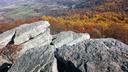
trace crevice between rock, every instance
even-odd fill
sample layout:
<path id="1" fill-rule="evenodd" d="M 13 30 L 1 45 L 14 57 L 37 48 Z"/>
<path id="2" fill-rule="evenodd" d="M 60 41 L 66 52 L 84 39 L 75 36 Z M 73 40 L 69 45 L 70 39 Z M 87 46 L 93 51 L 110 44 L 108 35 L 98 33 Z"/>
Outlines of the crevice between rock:
<path id="1" fill-rule="evenodd" d="M 80 69 L 76 68 L 74 64 L 70 61 L 67 61 L 62 58 L 58 55 L 57 50 L 54 52 L 54 55 L 57 60 L 57 64 L 58 72 L 82 72 Z"/>
<path id="2" fill-rule="evenodd" d="M 7 44 L 14 44 L 14 40 L 16 36 L 16 30 L 14 34 L 14 36 L 13 34 L 11 41 Z"/>

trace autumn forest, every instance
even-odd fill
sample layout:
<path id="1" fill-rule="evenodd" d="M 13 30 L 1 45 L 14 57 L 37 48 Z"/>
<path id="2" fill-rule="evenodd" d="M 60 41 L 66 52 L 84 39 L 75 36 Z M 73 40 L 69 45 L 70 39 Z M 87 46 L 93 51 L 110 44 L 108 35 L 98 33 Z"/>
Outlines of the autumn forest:
<path id="1" fill-rule="evenodd" d="M 120 10 L 120 7 L 114 3 L 106 3 L 103 5 L 97 6 L 96 8 L 91 10 L 81 9 L 68 9 L 63 11 L 63 14 L 59 15 L 47 15 L 35 17 L 33 17 L 26 19 L 16 19 L 15 21 L 11 22 L 5 22 L 0 24 L 0 32 L 4 32 L 5 31 L 13 28 L 22 24 L 29 23 L 41 20 L 46 20 L 50 22 L 51 26 L 51 31 L 53 34 L 57 33 L 61 31 L 67 31 L 71 30 L 77 32 L 88 32 L 91 36 L 91 38 L 114 38 L 119 40 L 127 44 L 128 44 L 128 15 L 127 11 Z M 57 14 L 58 12 L 54 13 Z"/>

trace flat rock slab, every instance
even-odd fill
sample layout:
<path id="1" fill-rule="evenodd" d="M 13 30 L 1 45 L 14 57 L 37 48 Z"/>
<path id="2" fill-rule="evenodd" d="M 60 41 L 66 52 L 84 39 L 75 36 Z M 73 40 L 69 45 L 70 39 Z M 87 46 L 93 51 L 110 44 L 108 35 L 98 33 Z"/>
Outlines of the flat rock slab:
<path id="1" fill-rule="evenodd" d="M 16 28 L 16 33 L 14 41 L 15 46 L 16 45 L 18 45 L 25 42 L 26 41 L 27 41 L 32 38 L 33 38 L 41 33 L 42 33 L 51 25 L 46 21 L 38 21 L 40 22 L 36 22 L 29 24 L 25 24 L 20 26 Z"/>
<path id="2" fill-rule="evenodd" d="M 50 30 L 48 29 L 43 33 L 42 33 L 33 39 L 32 39 L 25 43 L 21 45 L 22 48 L 20 52 L 18 53 L 20 53 L 19 56 L 20 56 L 28 50 L 32 48 L 37 47 L 43 46 L 51 43 L 52 39 L 52 37 L 50 33 Z"/>
<path id="3" fill-rule="evenodd" d="M 70 31 L 66 32 L 60 32 L 60 33 L 53 36 L 53 40 L 52 43 L 55 47 L 56 48 L 60 47 L 64 45 L 71 46 L 78 43 L 88 39 L 90 39 L 90 35 L 87 33 L 77 33 Z"/>
<path id="4" fill-rule="evenodd" d="M 86 40 L 90 39 L 90 35 L 87 33 L 73 33 L 73 40 L 66 44 L 67 46 L 71 46 L 81 42 L 85 40 Z"/>
<path id="5" fill-rule="evenodd" d="M 61 46 L 65 45 L 73 40 L 73 32 L 69 31 L 70 32 L 60 32 L 60 33 L 53 36 L 52 44 L 56 47 L 55 48 L 61 47 Z"/>
<path id="6" fill-rule="evenodd" d="M 16 30 L 9 30 L 1 34 L 0 35 L 0 49 L 1 49 L 7 45 L 12 39 L 13 35 L 14 37 L 15 31 Z"/>

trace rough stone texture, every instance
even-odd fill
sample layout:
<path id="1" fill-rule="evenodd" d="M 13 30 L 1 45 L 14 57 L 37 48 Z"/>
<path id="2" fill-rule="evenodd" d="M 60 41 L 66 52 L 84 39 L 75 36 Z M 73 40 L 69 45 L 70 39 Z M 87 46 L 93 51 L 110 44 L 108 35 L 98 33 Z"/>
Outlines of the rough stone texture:
<path id="1" fill-rule="evenodd" d="M 12 59 L 10 59 L 13 61 L 9 63 L 10 62 L 9 61 L 0 56 L 0 72 L 48 72 L 128 72 L 128 45 L 125 44 L 121 42 L 111 38 L 91 39 L 90 40 L 90 35 L 87 33 L 77 33 L 70 31 L 66 32 L 62 32 L 58 34 L 54 35 L 51 35 L 50 32 L 49 27 L 48 29 L 49 23 L 46 21 L 39 21 L 41 22 L 37 22 L 30 24 L 26 24 L 16 28 L 3 33 L 0 36 L 0 45 L 5 45 L 2 47 L 8 47 L 4 50 L 8 50 L 4 53 L 6 53 L 11 56 L 6 56 L 10 58 L 15 58 L 10 55 L 12 51 L 12 56 L 13 55 L 16 55 L 16 61 Z M 11 50 L 8 49 L 13 43 L 16 44 L 16 48 L 14 46 L 14 49 L 10 47 Z M 5 46 L 9 43 L 10 44 L 11 42 L 11 45 Z M 17 47 L 22 47 L 21 50 Z M 16 53 L 13 54 L 12 50 L 15 52 Z M 19 51 L 14 51 L 17 49 Z M 13 63 L 13 65 L 11 64 L 10 63 Z"/>
<path id="2" fill-rule="evenodd" d="M 34 47 L 37 47 L 42 46 L 47 44 L 51 44 L 50 43 L 52 40 L 52 35 L 50 33 L 50 29 L 48 28 L 50 24 L 46 21 L 38 21 L 40 22 L 36 22 L 29 24 L 24 24 L 20 26 L 5 32 L 1 34 L 0 35 L 0 56 L 4 57 L 0 60 L 0 64 L 12 62 L 12 63 L 24 53 L 28 50 Z M 2 49 L 2 48 L 6 46 L 6 48 Z"/>
<path id="3" fill-rule="evenodd" d="M 38 21 L 40 22 L 36 22 L 29 24 L 25 24 L 15 28 L 7 31 L 1 34 L 0 35 L 0 48 L 2 48 L 6 46 L 12 39 L 13 35 L 14 37 L 14 42 L 17 46 L 18 45 L 25 42 L 26 41 L 27 41 L 32 38 L 33 38 L 42 33 L 45 32 L 50 25 L 47 21 Z"/>
<path id="4" fill-rule="evenodd" d="M 55 47 L 56 48 L 60 47 L 68 43 L 73 40 L 73 34 L 71 33 L 74 33 L 70 31 L 68 32 L 62 32 L 58 34 L 54 35 L 51 45 L 52 43 Z"/>
<path id="5" fill-rule="evenodd" d="M 62 47 L 60 46 L 66 45 L 70 45 L 70 46 L 74 44 L 76 44 L 83 41 L 87 39 L 90 39 L 90 35 L 87 33 L 77 33 L 70 31 L 66 32 L 61 32 L 58 34 L 54 35 L 53 40 L 51 44 L 53 44 L 55 48 Z"/>
<path id="6" fill-rule="evenodd" d="M 81 43 L 71 46 L 68 47 L 66 46 L 63 47 L 58 49 L 56 53 L 56 57 L 59 62 L 63 64 L 61 70 L 62 70 L 63 67 L 63 71 L 61 71 L 62 72 L 68 72 L 70 71 L 64 71 L 64 70 L 68 70 L 67 68 L 71 67 L 70 68 L 74 70 L 71 71 L 70 72 L 128 72 L 128 45 L 126 45 L 114 39 L 109 38 L 107 39 L 99 39 L 91 40 L 87 40 Z M 75 69 L 71 68 L 72 65 L 68 65 L 69 66 L 69 67 L 68 67 L 67 66 L 67 63 L 69 62 L 75 66 L 79 71 L 76 71 Z"/>
<path id="7" fill-rule="evenodd" d="M 7 45 L 12 39 L 15 33 L 15 30 L 10 30 L 5 32 L 1 34 L 0 35 L 0 49 L 1 49 Z"/>
<path id="8" fill-rule="evenodd" d="M 54 62 L 54 52 L 51 47 L 52 46 L 47 45 L 47 46 L 35 48 L 29 49 L 31 50 L 26 51 L 26 53 L 21 56 L 12 67 L 8 72 L 53 72 L 52 69 L 52 65 Z"/>
<path id="9" fill-rule="evenodd" d="M 50 33 L 50 30 L 48 28 L 47 30 L 39 35 L 33 39 L 32 39 L 25 43 L 21 45 L 22 47 L 21 51 L 19 53 L 19 57 L 25 52 L 30 49 L 36 47 L 45 46 L 43 45 L 50 44 L 51 40 L 52 42 L 52 37 Z"/>
<path id="10" fill-rule="evenodd" d="M 128 45 L 122 43 L 114 39 L 108 38 L 106 39 L 90 39 L 74 45 L 72 46 L 63 46 L 59 48 L 55 49 L 54 46 L 51 46 L 49 45 L 37 48 L 33 48 L 29 50 L 24 54 L 16 61 L 8 72 L 58 72 L 56 71 L 61 72 L 128 72 Z M 57 66 L 57 70 L 56 68 Z"/>
<path id="11" fill-rule="evenodd" d="M 16 33 L 14 41 L 15 46 L 16 45 L 18 45 L 25 42 L 30 39 L 35 37 L 45 31 L 48 27 L 49 26 L 51 25 L 46 21 L 38 21 L 40 22 L 36 22 L 29 24 L 25 24 L 20 26 L 16 28 Z"/>

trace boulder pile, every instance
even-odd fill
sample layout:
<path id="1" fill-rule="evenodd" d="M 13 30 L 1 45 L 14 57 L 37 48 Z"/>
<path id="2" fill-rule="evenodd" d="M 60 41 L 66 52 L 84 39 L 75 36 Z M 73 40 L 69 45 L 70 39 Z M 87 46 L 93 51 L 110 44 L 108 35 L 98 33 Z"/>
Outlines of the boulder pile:
<path id="1" fill-rule="evenodd" d="M 40 21 L 33 23 L 29 24 L 25 24 L 8 31 L 4 32 L 5 33 L 0 34 L 0 49 L 2 49 L 0 57 L 0 72 L 128 72 L 128 45 L 125 44 L 117 40 L 111 38 L 91 39 L 90 40 L 90 35 L 87 33 L 77 33 L 70 31 L 66 31 L 53 35 L 50 34 L 50 30 L 49 28 L 50 24 L 46 21 Z M 11 51 L 10 49 L 11 46 Z"/>

